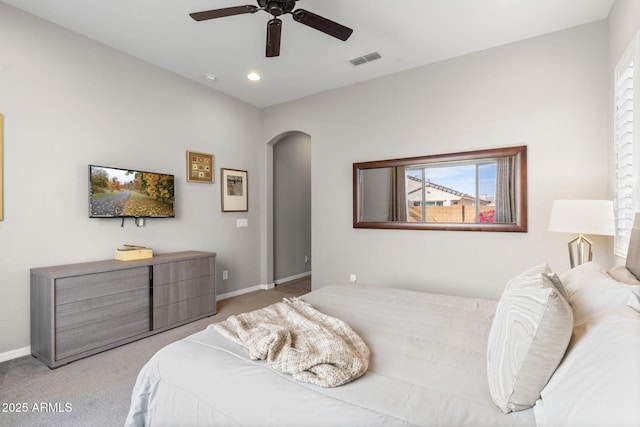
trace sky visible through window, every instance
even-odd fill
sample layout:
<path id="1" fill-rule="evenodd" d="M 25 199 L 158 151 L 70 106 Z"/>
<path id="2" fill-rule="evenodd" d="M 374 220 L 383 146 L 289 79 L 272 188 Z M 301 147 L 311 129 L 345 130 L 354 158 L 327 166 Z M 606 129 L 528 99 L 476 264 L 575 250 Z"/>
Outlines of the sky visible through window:
<path id="1" fill-rule="evenodd" d="M 475 196 L 475 165 L 469 165 L 447 166 L 427 166 L 425 169 L 425 178 L 435 184 L 447 187 L 460 192 Z M 495 196 L 496 190 L 496 175 L 497 167 L 496 163 L 479 164 L 479 194 L 485 194 L 490 197 Z M 421 179 L 421 169 L 411 169 L 408 174 L 417 178 Z"/>

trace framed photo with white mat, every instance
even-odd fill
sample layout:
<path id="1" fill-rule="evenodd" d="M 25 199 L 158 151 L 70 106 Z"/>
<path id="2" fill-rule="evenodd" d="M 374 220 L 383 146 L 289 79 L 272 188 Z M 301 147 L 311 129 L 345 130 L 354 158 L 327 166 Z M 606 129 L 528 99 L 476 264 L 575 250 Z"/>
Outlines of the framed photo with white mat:
<path id="1" fill-rule="evenodd" d="M 244 212 L 248 211 L 248 175 L 247 171 L 221 168 L 221 196 L 222 212 Z"/>

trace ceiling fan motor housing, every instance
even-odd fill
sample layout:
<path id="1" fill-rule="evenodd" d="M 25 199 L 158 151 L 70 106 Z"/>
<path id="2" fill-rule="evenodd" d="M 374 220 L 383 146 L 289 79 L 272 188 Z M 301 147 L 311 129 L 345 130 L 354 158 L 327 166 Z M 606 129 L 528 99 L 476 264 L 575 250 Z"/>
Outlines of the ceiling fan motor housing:
<path id="1" fill-rule="evenodd" d="M 286 1 L 278 0 L 258 0 L 258 5 L 269 13 L 273 16 L 280 16 L 286 13 L 291 13 L 295 7 L 296 1 L 298 0 L 284 0 Z"/>

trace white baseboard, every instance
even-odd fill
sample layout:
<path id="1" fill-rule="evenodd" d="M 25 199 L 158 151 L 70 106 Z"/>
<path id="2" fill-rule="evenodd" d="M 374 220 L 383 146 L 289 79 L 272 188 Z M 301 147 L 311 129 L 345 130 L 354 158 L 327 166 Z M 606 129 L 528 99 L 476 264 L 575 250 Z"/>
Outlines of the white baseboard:
<path id="1" fill-rule="evenodd" d="M 222 300 L 237 296 L 256 291 L 261 290 L 269 290 L 275 288 L 275 283 L 268 284 L 258 285 L 251 287 L 218 295 L 216 297 L 217 300 Z"/>
<path id="2" fill-rule="evenodd" d="M 30 347 L 24 347 L 22 348 L 21 348 L 2 353 L 0 353 L 0 363 L 21 357 L 26 356 L 31 354 Z"/>
<path id="3" fill-rule="evenodd" d="M 288 282 L 293 280 L 300 279 L 306 277 L 311 276 L 311 271 L 307 272 L 306 272 L 299 274 L 280 279 L 275 280 L 275 284 L 277 285 Z"/>

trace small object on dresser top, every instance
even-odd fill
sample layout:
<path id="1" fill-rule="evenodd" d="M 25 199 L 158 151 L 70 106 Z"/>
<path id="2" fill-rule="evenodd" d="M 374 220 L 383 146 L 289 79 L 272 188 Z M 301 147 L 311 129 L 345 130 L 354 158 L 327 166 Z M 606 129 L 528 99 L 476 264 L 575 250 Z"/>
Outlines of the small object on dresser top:
<path id="1" fill-rule="evenodd" d="M 116 249 L 115 254 L 115 259 L 124 261 L 144 259 L 151 258 L 153 257 L 153 251 L 151 248 L 147 248 L 143 246 L 132 245 L 124 244 L 122 248 Z"/>
<path id="2" fill-rule="evenodd" d="M 144 246 L 137 245 L 123 244 L 123 248 L 117 249 L 121 251 L 136 250 L 147 249 L 151 249 Z"/>

